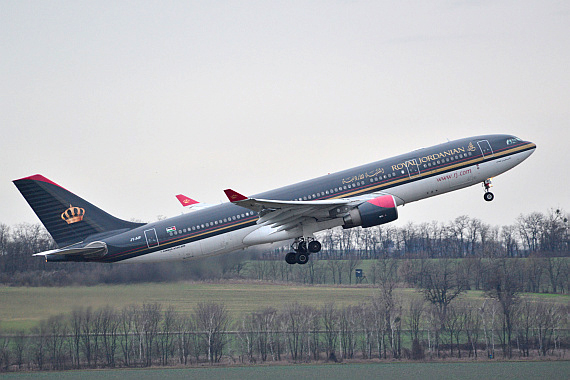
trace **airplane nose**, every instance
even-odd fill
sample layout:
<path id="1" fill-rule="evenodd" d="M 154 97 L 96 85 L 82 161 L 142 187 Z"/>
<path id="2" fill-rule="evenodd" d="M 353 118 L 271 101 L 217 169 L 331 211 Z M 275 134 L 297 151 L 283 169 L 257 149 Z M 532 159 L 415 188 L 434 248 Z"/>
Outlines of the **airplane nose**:
<path id="1" fill-rule="evenodd" d="M 533 153 L 536 149 L 536 144 L 532 142 L 528 141 L 527 140 L 527 145 L 528 143 L 530 150 L 531 148 Z"/>

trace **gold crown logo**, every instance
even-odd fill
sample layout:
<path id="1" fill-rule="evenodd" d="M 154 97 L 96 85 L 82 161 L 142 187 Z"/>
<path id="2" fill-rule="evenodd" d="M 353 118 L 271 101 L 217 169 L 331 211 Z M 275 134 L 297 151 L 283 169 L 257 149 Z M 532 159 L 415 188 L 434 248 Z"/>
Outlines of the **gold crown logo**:
<path id="1" fill-rule="evenodd" d="M 72 224 L 77 222 L 82 221 L 85 213 L 85 209 L 77 207 L 73 207 L 71 204 L 70 207 L 61 214 L 61 218 L 68 224 Z"/>
<path id="2" fill-rule="evenodd" d="M 473 151 L 477 150 L 476 149 L 472 143 L 470 142 L 468 146 L 467 150 L 472 152 Z"/>

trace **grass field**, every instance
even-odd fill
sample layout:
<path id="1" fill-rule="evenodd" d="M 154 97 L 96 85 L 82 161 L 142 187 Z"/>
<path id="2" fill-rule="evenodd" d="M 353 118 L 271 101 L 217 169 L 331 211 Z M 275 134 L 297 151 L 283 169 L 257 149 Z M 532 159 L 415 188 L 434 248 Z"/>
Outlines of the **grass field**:
<path id="1" fill-rule="evenodd" d="M 270 379 L 274 380 L 305 379 L 381 379 L 385 380 L 398 379 L 460 379 L 464 380 L 475 379 L 500 379 L 504 380 L 525 379 L 558 379 L 562 380 L 570 378 L 570 361 L 551 361 L 549 362 L 488 362 L 442 363 L 406 363 L 307 365 L 268 366 L 230 367 L 212 367 L 180 369 L 103 370 L 1 374 L 3 379 L 20 379 L 65 380 L 69 379 L 96 380 L 102 379 L 139 380 L 161 379 L 165 380 L 184 379 L 208 380 L 213 379 Z"/>
<path id="2" fill-rule="evenodd" d="M 0 327 L 5 330 L 28 329 L 49 316 L 70 312 L 73 308 L 82 306 L 98 308 L 108 305 L 120 308 L 129 304 L 160 303 L 166 307 L 173 306 L 176 311 L 190 313 L 198 303 L 208 301 L 223 302 L 233 316 L 270 306 L 279 308 L 284 304 L 296 301 L 318 306 L 333 300 L 340 305 L 357 304 L 370 298 L 375 290 L 371 288 L 353 288 L 317 287 L 265 284 L 240 284 L 170 283 L 172 284 L 146 284 L 122 286 L 66 287 L 0 287 Z M 411 293 L 413 290 L 401 289 L 398 293 Z"/>
<path id="3" fill-rule="evenodd" d="M 86 287 L 0 287 L 0 328 L 5 331 L 27 330 L 50 316 L 68 313 L 76 307 L 90 307 L 98 308 L 108 305 L 118 308 L 131 304 L 154 303 L 161 303 L 164 307 L 173 306 L 176 311 L 190 313 L 198 303 L 208 301 L 223 302 L 233 316 L 237 317 L 243 313 L 258 310 L 267 307 L 281 308 L 284 304 L 295 301 L 316 306 L 332 301 L 339 305 L 355 305 L 369 299 L 377 290 L 371 287 L 304 286 L 296 285 L 245 283 L 229 283 L 217 284 L 195 283 L 170 283 L 166 284 L 145 284 L 122 286 L 113 286 L 105 285 Z M 533 295 L 526 296 L 566 304 L 570 303 L 570 295 Z M 417 293 L 414 289 L 395 289 L 395 295 L 400 299 L 406 299 Z M 482 292 L 470 291 L 462 297 L 470 299 L 482 299 Z"/>

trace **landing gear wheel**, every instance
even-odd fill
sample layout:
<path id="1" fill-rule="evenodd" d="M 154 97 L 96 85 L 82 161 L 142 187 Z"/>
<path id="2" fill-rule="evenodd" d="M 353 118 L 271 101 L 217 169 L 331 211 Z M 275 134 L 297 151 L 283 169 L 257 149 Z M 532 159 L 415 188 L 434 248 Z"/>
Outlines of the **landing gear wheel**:
<path id="1" fill-rule="evenodd" d="M 494 198 L 494 194 L 490 192 L 486 192 L 484 195 L 484 200 L 488 202 L 492 201 Z"/>
<path id="2" fill-rule="evenodd" d="M 294 252 L 288 252 L 285 257 L 285 261 L 289 264 L 296 264 L 297 262 L 296 253 Z"/>
<path id="3" fill-rule="evenodd" d="M 308 251 L 311 253 L 315 253 L 320 251 L 321 249 L 321 243 L 318 241 L 314 240 L 308 243 Z"/>
<path id="4" fill-rule="evenodd" d="M 309 259 L 309 255 L 307 253 L 298 251 L 295 256 L 296 260 L 297 263 L 302 265 L 307 263 Z"/>

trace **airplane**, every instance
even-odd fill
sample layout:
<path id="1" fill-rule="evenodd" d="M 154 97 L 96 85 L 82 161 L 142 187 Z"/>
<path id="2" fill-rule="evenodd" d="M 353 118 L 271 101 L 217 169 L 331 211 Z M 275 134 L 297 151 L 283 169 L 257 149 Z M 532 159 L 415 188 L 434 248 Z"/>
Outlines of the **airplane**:
<path id="1" fill-rule="evenodd" d="M 494 134 L 464 138 L 417 150 L 401 155 L 250 196 L 245 196 L 232 189 L 225 189 L 229 202 L 151 223 L 135 223 L 116 218 L 43 176 L 38 174 L 13 181 L 16 186 L 53 238 L 59 248 L 34 254 L 44 257 L 47 262 L 151 262 L 195 259 L 201 257 L 224 254 L 262 244 L 291 241 L 291 251 L 284 255 L 287 264 L 307 264 L 311 255 L 321 251 L 321 244 L 315 236 L 317 232 L 338 227 L 347 229 L 360 226 L 366 228 L 391 222 L 398 218 L 398 206 L 481 183 L 484 188 L 484 201 L 492 201 L 495 197 L 490 190 L 492 178 L 511 169 L 529 157 L 537 149 L 535 144 L 511 135 Z"/>

